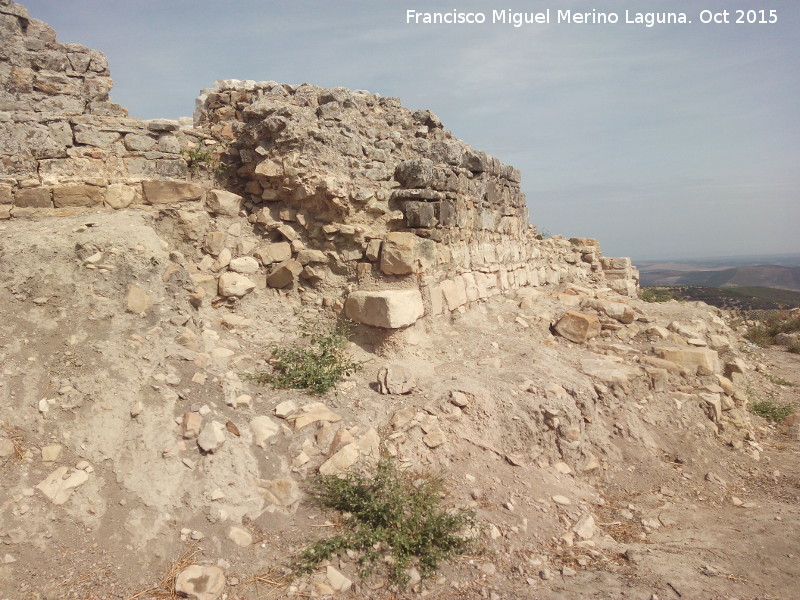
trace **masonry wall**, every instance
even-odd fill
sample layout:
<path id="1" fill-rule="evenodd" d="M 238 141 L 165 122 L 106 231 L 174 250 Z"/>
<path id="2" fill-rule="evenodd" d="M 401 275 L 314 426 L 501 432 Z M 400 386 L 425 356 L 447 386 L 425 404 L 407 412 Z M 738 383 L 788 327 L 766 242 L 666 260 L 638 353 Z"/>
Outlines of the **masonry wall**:
<path id="1" fill-rule="evenodd" d="M 164 226 L 184 237 L 190 272 L 211 294 L 222 293 L 220 280 L 235 257 L 253 257 L 266 286 L 286 290 L 309 290 L 328 299 L 362 298 L 365 302 L 391 302 L 394 291 L 419 303 L 405 320 L 460 310 L 482 299 L 523 287 L 572 282 L 610 287 L 624 295 L 635 295 L 638 275 L 628 259 L 601 258 L 599 243 L 590 239 L 542 239 L 530 223 L 519 171 L 455 138 L 430 110 L 406 110 L 398 100 L 363 91 L 227 79 L 202 92 L 193 119 L 145 121 L 129 118 L 126 110 L 108 99 L 112 84 L 105 55 L 80 45 L 59 43 L 52 29 L 9 0 L 0 0 L 0 83 L 0 220 L 96 210 L 137 208 L 158 211 Z M 223 219 L 242 219 L 244 240 L 223 235 Z"/>

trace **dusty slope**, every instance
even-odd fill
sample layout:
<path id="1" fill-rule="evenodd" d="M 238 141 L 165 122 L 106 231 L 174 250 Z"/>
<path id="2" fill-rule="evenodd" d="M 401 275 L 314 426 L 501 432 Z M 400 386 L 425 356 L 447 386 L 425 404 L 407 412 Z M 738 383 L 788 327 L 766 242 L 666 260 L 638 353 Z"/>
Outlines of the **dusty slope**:
<path id="1" fill-rule="evenodd" d="M 303 407 L 319 400 L 300 393 L 259 387 L 244 376 L 263 362 L 270 347 L 294 339 L 299 316 L 325 313 L 312 293 L 300 297 L 262 287 L 235 304 L 198 302 L 188 274 L 202 257 L 148 213 L 129 211 L 2 224 L 0 256 L 0 334 L 2 423 L 0 499 L 0 598 L 130 598 L 153 587 L 188 548 L 197 564 L 217 564 L 226 572 L 228 599 L 322 595 L 334 584 L 324 572 L 282 591 L 252 577 L 284 563 L 287 555 L 318 535 L 327 517 L 302 499 L 301 483 L 325 461 L 337 430 L 345 426 L 362 456 L 373 452 L 378 434 L 401 465 L 422 471 L 445 469 L 454 502 L 475 508 L 486 527 L 481 550 L 456 562 L 416 591 L 433 598 L 785 598 L 796 598 L 800 540 L 791 533 L 800 523 L 798 442 L 751 420 L 742 403 L 769 390 L 798 405 L 797 388 L 772 383 L 765 374 L 799 383 L 798 356 L 746 348 L 709 307 L 631 302 L 637 320 L 626 325 L 607 318 L 605 332 L 585 345 L 552 335 L 549 324 L 567 310 L 608 294 L 602 290 L 542 288 L 521 292 L 518 298 L 492 300 L 460 314 L 384 337 L 359 329 L 352 350 L 365 369 L 321 400 L 334 415 L 301 426 L 284 401 Z M 664 344 L 686 346 L 695 335 L 716 345 L 727 362 L 741 356 L 762 369 L 735 376 L 736 392 L 714 375 L 684 375 L 653 359 L 653 349 Z M 380 395 L 374 377 L 385 364 L 402 364 L 413 371 L 418 385 L 409 395 Z M 220 424 L 222 445 L 203 453 L 181 425 L 186 412 Z M 361 582 L 346 556 L 334 565 L 355 583 L 335 597 L 395 598 L 380 579 Z M 721 397 L 719 415 L 699 394 Z M 256 436 L 264 436 L 265 416 L 275 432 L 258 446 Z M 591 515 L 595 527 L 575 526 Z M 241 531 L 254 542 L 240 547 Z M 164 596 L 154 589 L 138 598 Z"/>

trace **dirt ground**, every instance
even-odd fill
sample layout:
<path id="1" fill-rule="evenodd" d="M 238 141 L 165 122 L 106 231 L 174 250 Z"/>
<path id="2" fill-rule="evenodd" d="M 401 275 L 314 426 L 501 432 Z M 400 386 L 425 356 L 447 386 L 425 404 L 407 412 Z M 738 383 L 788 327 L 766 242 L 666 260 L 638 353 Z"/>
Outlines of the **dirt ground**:
<path id="1" fill-rule="evenodd" d="M 323 314 L 318 295 L 278 292 L 262 285 L 238 303 L 190 303 L 192 265 L 199 260 L 143 213 L 123 212 L 0 225 L 0 449 L 7 449 L 0 459 L 0 600 L 173 598 L 174 575 L 189 564 L 216 565 L 225 571 L 227 600 L 285 597 L 491 599 L 800 599 L 800 442 L 783 429 L 748 413 L 746 404 L 766 397 L 800 408 L 800 356 L 746 344 L 716 309 L 702 305 L 629 301 L 637 320 L 624 326 L 612 323 L 596 339 L 577 345 L 553 334 L 550 323 L 569 307 L 607 293 L 563 284 L 491 299 L 464 312 L 389 335 L 357 328 L 350 352 L 364 367 L 322 398 L 259 385 L 245 375 L 264 368 L 271 347 L 292 343 L 301 317 Z M 402 468 L 446 475 L 451 504 L 476 510 L 484 528 L 473 553 L 445 565 L 437 575 L 398 593 L 380 576 L 361 581 L 355 563 L 345 555 L 330 565 L 352 581 L 347 591 L 333 591 L 326 570 L 283 586 L 278 584 L 289 556 L 330 529 L 335 515 L 322 513 L 303 496 L 304 483 L 328 459 L 336 436 L 350 436 L 363 452 L 377 437 Z M 688 347 L 681 326 L 718 345 L 723 364 L 740 359 L 746 372 L 730 378 L 672 372 L 654 358 L 662 342 Z M 187 413 L 226 425 L 221 446 L 205 453 L 181 429 Z M 409 394 L 380 394 L 374 381 L 380 367 L 405 366 L 417 382 Z M 335 416 L 300 427 L 295 419 L 317 401 Z M 148 307 L 138 312 L 130 310 L 130 286 L 147 291 Z M 255 418 L 267 416 L 276 428 L 259 446 Z M 232 526 L 250 535 L 247 545 L 232 541 Z M 703 394 L 723 398 L 720 412 L 701 400 Z M 661 341 L 646 331 L 655 325 L 671 333 Z M 50 476 L 61 482 L 61 496 L 43 484 Z M 294 402 L 295 413 L 285 416 L 286 401 Z"/>

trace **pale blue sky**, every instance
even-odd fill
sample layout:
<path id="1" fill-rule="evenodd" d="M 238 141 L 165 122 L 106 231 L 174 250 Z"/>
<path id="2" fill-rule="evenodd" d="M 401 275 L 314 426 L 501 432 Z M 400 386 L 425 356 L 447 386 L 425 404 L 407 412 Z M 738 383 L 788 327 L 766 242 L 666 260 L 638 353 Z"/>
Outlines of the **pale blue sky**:
<path id="1" fill-rule="evenodd" d="M 800 43 L 800 4 L 793 0 L 741 2 L 746 9 L 777 9 L 777 24 L 701 24 L 700 10 L 733 10 L 731 2 L 670 0 L 622 1 L 509 0 L 505 1 L 253 0 L 31 0 L 24 3 L 32 16 L 55 26 L 60 41 L 80 43 L 107 53 L 115 85 L 111 97 L 140 118 L 191 116 L 196 94 L 219 78 L 235 78 L 349 87 L 399 97 L 408 108 L 431 108 L 457 137 L 521 169 L 532 222 L 553 233 L 599 238 L 605 255 L 624 255 L 639 259 L 800 252 Z M 493 10 L 512 9 L 526 12 L 565 9 L 618 13 L 622 22 L 629 11 L 686 11 L 691 25 L 575 24 L 523 25 L 407 25 L 406 9 L 450 11 L 454 8 L 491 14 Z"/>

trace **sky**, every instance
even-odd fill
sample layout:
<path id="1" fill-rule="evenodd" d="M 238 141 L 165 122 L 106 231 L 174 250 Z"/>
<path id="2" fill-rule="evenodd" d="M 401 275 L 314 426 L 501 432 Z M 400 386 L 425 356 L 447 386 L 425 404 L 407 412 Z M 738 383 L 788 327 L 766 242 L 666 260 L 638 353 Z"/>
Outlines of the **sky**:
<path id="1" fill-rule="evenodd" d="M 532 223 L 551 234 L 598 238 L 606 256 L 631 256 L 636 261 L 800 252 L 800 42 L 800 3 L 795 0 L 700 1 L 670 0 L 481 0 L 235 0 L 23 0 L 31 16 L 53 25 L 61 42 L 77 42 L 106 53 L 115 84 L 110 97 L 139 118 L 192 116 L 195 97 L 217 79 L 247 79 L 346 87 L 399 97 L 406 107 L 431 109 L 458 138 L 520 169 Z M 484 24 L 408 24 L 408 11 L 483 13 Z M 493 21 L 493 11 L 538 13 L 550 10 L 550 22 L 514 26 Z M 646 24 L 626 23 L 641 13 L 684 13 L 692 23 Z M 586 13 L 597 22 L 599 13 L 617 16 L 618 23 L 559 22 L 559 10 Z M 775 23 L 746 23 L 748 17 Z"/>

